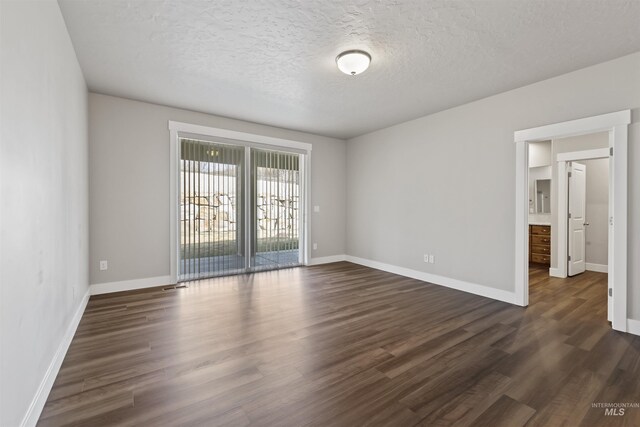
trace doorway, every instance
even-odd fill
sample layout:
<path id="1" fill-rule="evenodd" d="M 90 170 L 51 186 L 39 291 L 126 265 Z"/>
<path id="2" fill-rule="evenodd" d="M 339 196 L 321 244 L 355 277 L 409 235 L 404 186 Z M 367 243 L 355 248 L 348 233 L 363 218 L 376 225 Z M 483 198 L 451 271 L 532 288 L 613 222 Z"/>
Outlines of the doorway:
<path id="1" fill-rule="evenodd" d="M 611 298 L 607 296 L 608 248 L 609 163 L 611 159 L 608 148 L 609 136 L 606 132 L 529 143 L 529 276 L 531 297 L 538 303 L 550 293 L 567 296 L 566 287 L 573 298 L 582 297 L 597 309 L 593 313 L 611 314 L 610 304 Z"/>
<path id="2" fill-rule="evenodd" d="M 308 223 L 307 219 L 308 193 L 307 189 L 310 146 L 302 143 L 174 122 L 170 122 L 172 151 L 171 160 L 172 167 L 171 196 L 174 201 L 171 214 L 172 266 L 172 283 L 211 277 L 297 266 L 306 263 Z M 242 137 L 244 139 L 231 139 L 226 136 Z M 272 144 L 264 144 L 265 139 Z"/>
<path id="3" fill-rule="evenodd" d="M 627 129 L 631 119 L 630 110 L 617 112 L 514 132 L 514 139 L 516 146 L 516 227 L 515 297 L 519 305 L 526 306 L 529 301 L 529 202 L 529 144 L 533 142 L 563 138 L 600 132 L 607 132 L 609 145 L 607 156 L 610 157 L 608 215 L 609 221 L 608 256 L 609 257 L 608 292 L 610 299 L 608 316 L 612 322 L 613 329 L 627 332 L 627 148 Z M 558 229 L 557 236 L 567 236 L 568 221 L 559 220 L 555 223 Z M 569 159 L 558 158 L 558 173 L 561 177 L 561 164 L 566 168 Z M 558 195 L 568 195 L 567 187 L 562 187 L 562 179 L 559 179 Z M 558 268 L 569 267 L 564 261 L 558 264 Z M 566 248 L 566 239 L 558 238 L 559 247 L 564 240 Z M 563 253 L 561 247 L 557 253 Z M 563 203 L 560 196 L 558 203 Z"/>
<path id="4" fill-rule="evenodd" d="M 608 272 L 609 261 L 607 254 L 611 240 L 609 234 L 610 216 L 608 210 L 610 204 L 612 183 L 611 178 L 612 159 L 609 148 L 594 149 L 561 153 L 557 155 L 558 199 L 557 227 L 559 236 L 567 235 L 566 239 L 558 238 L 557 247 L 557 268 L 551 269 L 552 276 L 559 277 L 573 276 L 581 273 L 587 269 L 592 269 L 602 272 Z M 589 234 L 594 235 L 595 240 L 606 247 L 595 252 L 592 257 L 587 257 L 587 244 L 591 242 L 587 238 Z"/>

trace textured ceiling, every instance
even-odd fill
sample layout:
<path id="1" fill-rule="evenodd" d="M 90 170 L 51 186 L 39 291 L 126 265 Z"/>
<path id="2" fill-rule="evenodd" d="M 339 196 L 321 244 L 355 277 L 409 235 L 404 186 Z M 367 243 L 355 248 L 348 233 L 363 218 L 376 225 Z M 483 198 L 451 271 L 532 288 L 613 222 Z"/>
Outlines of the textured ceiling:
<path id="1" fill-rule="evenodd" d="M 59 2 L 90 90 L 99 92 L 324 135 L 348 138 L 640 50 L 640 0 L 472 0 L 389 0 L 369 1 L 319 0 L 185 1 L 103 0 L 83 1 L 63 0 Z M 335 64 L 336 55 L 346 49 L 362 49 L 372 53 L 372 66 L 363 74 L 352 78 L 339 72 Z"/>

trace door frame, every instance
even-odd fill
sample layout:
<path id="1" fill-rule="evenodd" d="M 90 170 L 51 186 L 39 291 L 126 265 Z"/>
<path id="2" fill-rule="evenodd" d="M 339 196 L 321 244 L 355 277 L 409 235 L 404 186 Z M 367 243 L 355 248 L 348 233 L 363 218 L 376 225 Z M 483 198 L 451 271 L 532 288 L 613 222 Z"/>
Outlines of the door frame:
<path id="1" fill-rule="evenodd" d="M 565 207 L 558 210 L 557 221 L 554 225 L 558 231 L 558 236 L 567 236 L 563 239 L 561 238 L 557 239 L 557 256 L 556 263 L 558 267 L 554 269 L 550 268 L 549 275 L 555 277 L 564 278 L 568 277 L 568 233 L 568 195 L 569 185 L 568 181 L 569 163 L 575 161 L 599 159 L 609 159 L 608 196 L 609 211 L 608 250 L 607 272 L 608 274 L 608 288 L 613 289 L 614 285 L 612 270 L 610 266 L 613 266 L 613 244 L 614 244 L 612 224 L 611 220 L 612 216 L 613 204 L 611 194 L 613 194 L 612 177 L 613 159 L 610 153 L 610 148 L 603 148 L 587 150 L 561 153 L 557 154 L 558 181 L 558 202 L 557 206 Z M 612 322 L 614 309 L 613 302 L 613 297 L 607 297 L 607 320 Z"/>
<path id="2" fill-rule="evenodd" d="M 224 129 L 169 120 L 168 125 L 170 140 L 169 171 L 170 175 L 169 189 L 170 203 L 169 211 L 170 261 L 170 284 L 178 284 L 179 258 L 179 225 L 178 216 L 180 200 L 179 201 L 180 149 L 179 138 L 183 136 L 195 137 L 199 136 L 237 141 L 238 145 L 280 151 L 296 152 L 301 155 L 300 168 L 301 191 L 303 192 L 300 241 L 301 256 L 303 265 L 308 265 L 311 251 L 310 244 L 311 228 L 309 210 L 311 198 L 311 160 L 312 144 L 298 141 Z"/>
<path id="3" fill-rule="evenodd" d="M 612 181 L 611 176 L 612 162 L 609 148 L 600 148 L 602 149 L 585 150 L 581 151 L 560 153 L 557 155 L 558 189 L 557 202 L 558 210 L 557 223 L 554 225 L 559 236 L 558 241 L 556 259 L 557 268 L 550 270 L 550 275 L 554 277 L 564 278 L 568 277 L 568 267 L 566 262 L 568 253 L 568 244 L 567 239 L 560 238 L 560 236 L 568 236 L 568 167 L 570 162 L 584 160 L 601 159 L 605 158 L 609 159 L 609 194 L 612 194 Z M 609 196 L 609 217 L 611 217 L 612 204 Z M 612 250 L 612 240 L 608 238 L 609 251 Z M 613 262 L 609 258 L 608 263 Z M 611 281 L 608 287 L 612 287 Z"/>
<path id="4" fill-rule="evenodd" d="M 631 110 L 625 110 L 616 112 L 532 128 L 514 132 L 514 141 L 516 145 L 516 179 L 515 194 L 516 198 L 515 245 L 515 300 L 518 305 L 528 306 L 529 298 L 528 248 L 529 182 L 529 142 L 541 141 L 606 131 L 609 133 L 609 148 L 611 155 L 609 174 L 609 289 L 613 292 L 611 320 L 613 329 L 626 332 L 628 328 L 627 323 L 627 276 L 628 178 L 628 126 L 631 122 Z M 559 193 L 565 191 L 559 187 Z"/>

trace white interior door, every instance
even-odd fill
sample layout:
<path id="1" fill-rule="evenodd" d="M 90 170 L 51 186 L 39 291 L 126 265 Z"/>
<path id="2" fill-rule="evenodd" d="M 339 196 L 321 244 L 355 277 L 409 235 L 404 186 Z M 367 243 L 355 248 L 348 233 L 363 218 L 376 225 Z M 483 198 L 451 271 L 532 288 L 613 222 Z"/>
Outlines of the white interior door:
<path id="1" fill-rule="evenodd" d="M 569 189 L 568 206 L 569 210 L 568 229 L 568 275 L 573 276 L 584 272 L 586 267 L 585 256 L 585 229 L 586 219 L 585 215 L 586 209 L 586 166 L 580 163 L 572 162 L 569 168 Z"/>

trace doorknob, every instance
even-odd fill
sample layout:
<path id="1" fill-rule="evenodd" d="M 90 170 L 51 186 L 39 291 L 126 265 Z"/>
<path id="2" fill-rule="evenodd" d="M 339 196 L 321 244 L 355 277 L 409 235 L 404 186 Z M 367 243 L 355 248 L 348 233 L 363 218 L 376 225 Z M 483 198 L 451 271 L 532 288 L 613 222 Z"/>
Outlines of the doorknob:
<path id="1" fill-rule="evenodd" d="M 587 223 L 582 224 L 585 226 L 589 226 L 590 225 L 587 221 Z"/>

